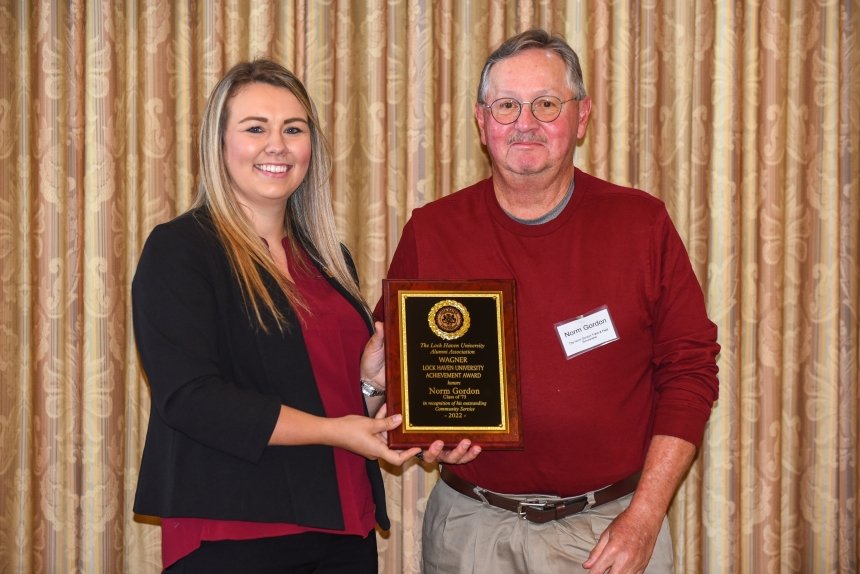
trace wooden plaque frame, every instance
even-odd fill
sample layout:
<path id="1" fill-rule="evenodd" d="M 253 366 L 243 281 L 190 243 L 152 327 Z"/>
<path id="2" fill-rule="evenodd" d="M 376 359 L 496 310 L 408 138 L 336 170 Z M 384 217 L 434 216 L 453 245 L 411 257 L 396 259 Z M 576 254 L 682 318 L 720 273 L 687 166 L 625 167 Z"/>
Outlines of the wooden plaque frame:
<path id="1" fill-rule="evenodd" d="M 388 433 L 388 444 L 393 448 L 426 447 L 435 440 L 443 440 L 449 448 L 465 437 L 485 449 L 523 449 L 515 303 L 515 283 L 513 278 L 471 281 L 449 280 L 430 281 L 408 280 L 383 280 L 383 297 L 385 320 L 387 399 L 389 413 L 403 413 L 403 425 Z"/>

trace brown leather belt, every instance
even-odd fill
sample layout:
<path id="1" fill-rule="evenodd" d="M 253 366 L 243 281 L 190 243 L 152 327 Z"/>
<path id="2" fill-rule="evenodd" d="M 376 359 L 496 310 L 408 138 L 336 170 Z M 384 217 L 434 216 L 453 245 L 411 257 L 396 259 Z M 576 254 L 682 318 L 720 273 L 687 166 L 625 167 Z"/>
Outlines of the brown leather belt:
<path id="1" fill-rule="evenodd" d="M 517 514 L 523 519 L 536 523 L 543 523 L 564 518 L 612 501 L 632 493 L 637 486 L 641 473 L 639 472 L 602 489 L 574 497 L 557 499 L 553 497 L 545 498 L 538 496 L 513 498 L 480 488 L 454 474 L 443 465 L 440 473 L 441 479 L 454 490 L 468 497 Z"/>

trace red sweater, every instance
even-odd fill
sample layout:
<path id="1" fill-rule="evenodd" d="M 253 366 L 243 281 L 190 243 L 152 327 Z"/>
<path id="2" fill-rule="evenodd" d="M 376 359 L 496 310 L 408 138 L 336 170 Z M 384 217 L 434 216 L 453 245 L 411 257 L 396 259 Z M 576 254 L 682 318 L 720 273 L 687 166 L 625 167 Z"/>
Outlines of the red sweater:
<path id="1" fill-rule="evenodd" d="M 573 197 L 558 217 L 541 225 L 525 225 L 512 220 L 497 204 L 490 178 L 414 211 L 403 233 L 389 270 L 388 278 L 451 279 L 515 278 L 516 286 L 524 451 L 484 451 L 474 462 L 449 468 L 466 479 L 497 492 L 573 495 L 605 486 L 641 469 L 652 435 L 672 435 L 698 445 L 718 391 L 716 326 L 707 318 L 702 292 L 685 249 L 661 201 L 641 191 L 616 186 L 576 170 Z M 606 304 L 620 339 L 567 359 L 553 325 L 587 314 Z"/>

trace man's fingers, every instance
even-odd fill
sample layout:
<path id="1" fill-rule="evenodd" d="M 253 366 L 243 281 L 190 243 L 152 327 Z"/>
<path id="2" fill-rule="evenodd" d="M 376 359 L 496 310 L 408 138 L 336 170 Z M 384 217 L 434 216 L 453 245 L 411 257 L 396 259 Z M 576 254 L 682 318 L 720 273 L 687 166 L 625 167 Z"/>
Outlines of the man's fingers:
<path id="1" fill-rule="evenodd" d="M 429 463 L 433 463 L 437 461 L 444 448 L 444 441 L 438 440 L 432 443 L 423 453 L 422 458 L 425 462 Z"/>
<path id="2" fill-rule="evenodd" d="M 481 447 L 477 445 L 472 445 L 463 450 L 459 446 L 454 450 L 443 453 L 440 459 L 443 463 L 456 464 L 464 464 L 472 461 L 481 453 Z"/>
<path id="3" fill-rule="evenodd" d="M 608 542 L 608 538 L 604 533 L 599 539 L 597 544 L 592 550 L 587 560 L 583 564 L 583 568 L 589 569 L 593 567 L 597 561 L 601 557 L 603 550 Z"/>
<path id="4" fill-rule="evenodd" d="M 457 446 L 450 450 L 445 450 L 443 441 L 439 440 L 432 443 L 423 454 L 423 458 L 427 463 L 440 462 L 450 464 L 461 464 L 469 462 L 475 459 L 481 453 L 481 447 L 477 445 L 473 445 L 469 439 L 463 439 Z"/>

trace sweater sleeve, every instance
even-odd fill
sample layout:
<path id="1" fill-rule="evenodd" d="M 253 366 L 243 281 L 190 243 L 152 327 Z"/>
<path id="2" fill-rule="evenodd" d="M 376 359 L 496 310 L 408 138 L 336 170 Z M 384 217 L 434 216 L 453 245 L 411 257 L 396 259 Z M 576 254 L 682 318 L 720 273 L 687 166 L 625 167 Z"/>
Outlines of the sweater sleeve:
<path id="1" fill-rule="evenodd" d="M 701 442 L 705 426 L 718 393 L 716 357 L 720 349 L 717 340 L 717 326 L 707 318 L 702 290 L 694 273 L 682 241 L 667 214 L 664 210 L 656 228 L 652 253 L 656 254 L 652 269 L 655 277 L 656 303 L 654 308 L 653 327 L 654 331 L 653 360 L 655 372 L 654 384 L 658 395 L 653 434 L 675 436 L 698 446 Z"/>
<path id="2" fill-rule="evenodd" d="M 223 337 L 226 313 L 244 313 L 238 309 L 225 309 L 224 298 L 217 296 L 217 289 L 225 289 L 232 276 L 216 263 L 213 252 L 217 245 L 212 237 L 204 242 L 202 229 L 189 233 L 189 228 L 168 224 L 155 228 L 144 247 L 132 285 L 133 322 L 139 357 L 150 386 L 154 416 L 160 417 L 167 426 L 206 446 L 255 463 L 262 455 L 275 425 L 280 409 L 278 397 L 268 396 L 231 384 L 230 371 L 236 365 L 224 350 Z"/>

